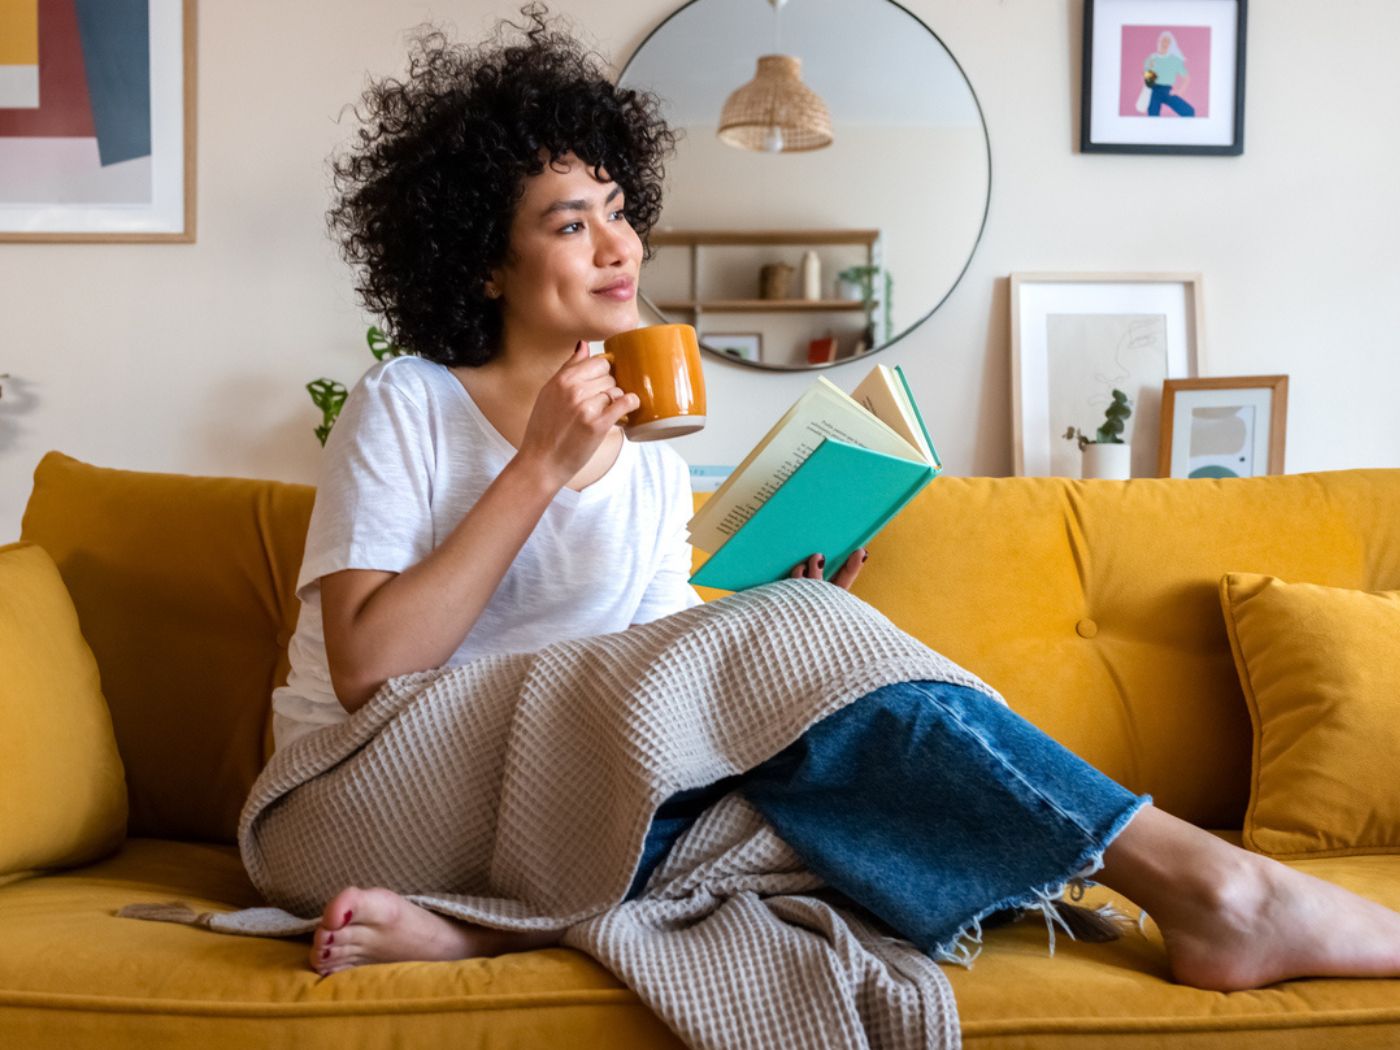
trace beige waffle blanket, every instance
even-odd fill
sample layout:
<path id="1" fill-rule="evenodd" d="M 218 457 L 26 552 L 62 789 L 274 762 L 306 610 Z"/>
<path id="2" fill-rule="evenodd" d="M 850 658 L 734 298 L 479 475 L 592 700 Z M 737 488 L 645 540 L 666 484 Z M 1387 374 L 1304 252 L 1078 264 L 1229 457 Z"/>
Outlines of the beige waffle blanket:
<path id="1" fill-rule="evenodd" d="M 860 599 L 823 581 L 789 578 L 627 630 L 392 679 L 345 723 L 325 728 L 278 751 L 257 780 L 241 816 L 239 841 L 247 873 L 272 907 L 198 916 L 199 925 L 232 933 L 288 935 L 313 931 L 328 900 L 348 885 L 388 887 L 434 912 L 503 929 L 564 929 L 563 942 L 596 958 L 620 978 L 690 1046 L 701 1048 L 951 1048 L 961 1045 L 953 994 L 936 962 L 830 893 L 738 792 L 710 807 L 670 852 L 640 898 L 625 901 L 653 814 L 667 796 L 752 768 L 788 745 L 817 720 L 881 686 L 898 681 L 939 680 L 971 686 L 1004 703 L 992 688 L 908 635 Z"/>

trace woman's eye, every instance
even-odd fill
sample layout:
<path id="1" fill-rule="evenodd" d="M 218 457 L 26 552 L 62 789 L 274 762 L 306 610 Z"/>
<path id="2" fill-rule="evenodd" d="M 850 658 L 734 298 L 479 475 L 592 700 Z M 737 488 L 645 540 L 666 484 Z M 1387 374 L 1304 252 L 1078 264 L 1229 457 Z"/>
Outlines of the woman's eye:
<path id="1" fill-rule="evenodd" d="M 575 226 L 582 225 L 578 222 L 571 223 L 559 230 L 560 233 L 567 233 Z M 616 215 L 621 215 L 625 217 L 625 209 L 618 209 L 611 214 Z"/>

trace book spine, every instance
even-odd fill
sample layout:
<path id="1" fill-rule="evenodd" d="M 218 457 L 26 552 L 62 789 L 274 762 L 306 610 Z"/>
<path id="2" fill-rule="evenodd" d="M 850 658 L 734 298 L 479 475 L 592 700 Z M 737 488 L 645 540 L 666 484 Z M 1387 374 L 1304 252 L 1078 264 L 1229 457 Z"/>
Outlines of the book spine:
<path id="1" fill-rule="evenodd" d="M 898 376 L 925 440 L 934 457 L 934 467 L 936 471 L 942 471 L 942 464 L 918 406 L 914 399 L 912 392 L 900 365 L 895 365 L 894 370 Z"/>

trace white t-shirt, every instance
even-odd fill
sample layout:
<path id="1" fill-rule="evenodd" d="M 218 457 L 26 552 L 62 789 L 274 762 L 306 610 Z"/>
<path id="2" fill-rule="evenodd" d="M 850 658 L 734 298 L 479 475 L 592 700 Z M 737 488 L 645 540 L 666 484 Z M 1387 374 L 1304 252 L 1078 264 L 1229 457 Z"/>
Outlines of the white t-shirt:
<path id="1" fill-rule="evenodd" d="M 419 562 L 445 539 L 517 451 L 482 414 L 462 383 L 447 367 L 412 355 L 385 359 L 369 369 L 349 393 L 325 447 L 296 593 L 302 604 L 296 631 L 289 644 L 290 679 L 272 694 L 275 746 L 280 749 L 301 735 L 349 718 L 332 689 L 324 642 L 319 577 L 348 568 L 399 572 Z M 458 666 L 487 653 L 532 651 L 556 641 L 619 631 L 701 603 L 689 581 L 691 552 L 685 526 L 693 510 L 688 467 L 677 451 L 662 442 L 635 443 L 624 439 L 617 461 L 605 475 L 581 491 L 561 488 L 545 511 L 471 630 L 444 666 Z"/>

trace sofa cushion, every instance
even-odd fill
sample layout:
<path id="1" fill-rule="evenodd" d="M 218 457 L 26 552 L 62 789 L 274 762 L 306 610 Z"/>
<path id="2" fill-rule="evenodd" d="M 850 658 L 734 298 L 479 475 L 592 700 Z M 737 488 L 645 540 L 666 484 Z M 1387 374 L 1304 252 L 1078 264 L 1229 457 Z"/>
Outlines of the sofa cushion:
<path id="1" fill-rule="evenodd" d="M 131 839 L 118 854 L 89 868 L 0 887 L 0 928 L 6 936 L 0 959 L 0 1043 L 40 1050 L 102 1045 L 105 1050 L 148 1050 L 153 1046 L 199 1046 L 202 1050 L 282 1045 L 314 1050 L 360 1046 L 679 1048 L 682 1044 L 610 973 L 578 951 L 560 948 L 450 963 L 417 962 L 352 968 L 321 979 L 308 966 L 309 937 L 283 940 L 226 935 L 188 926 L 117 918 L 114 911 L 126 902 L 180 899 L 208 911 L 258 904 L 232 847 Z M 1107 945 L 1072 942 L 1061 932 L 1049 958 L 1044 922 L 1034 919 L 985 931 L 985 949 L 970 970 L 943 966 L 954 987 L 968 1049 L 1163 1050 L 1168 1047 L 1350 1050 L 1400 1045 L 1400 980 L 1302 979 L 1230 995 L 1170 984 L 1159 933 L 1152 922 Z M 1292 865 L 1394 907 L 1400 907 L 1400 855 L 1309 860 Z M 1095 885 L 1084 903 L 1115 901 L 1132 915 L 1137 908 Z"/>
<path id="2" fill-rule="evenodd" d="M 1248 570 L 1354 589 L 1400 589 L 1400 470 L 1373 469 L 1215 480 L 1138 479 L 1128 482 L 1035 478 L 937 478 L 870 543 L 871 556 L 852 589 L 901 627 L 990 682 L 1021 715 L 1135 793 L 1151 793 L 1158 807 L 1203 827 L 1240 827 L 1248 798 L 1252 731 L 1219 605 L 1219 580 L 1227 571 Z"/>
<path id="3" fill-rule="evenodd" d="M 0 546 L 0 883 L 40 870 L 83 864 L 117 850 L 126 833 L 127 803 L 124 775 L 96 661 L 80 630 L 76 611 L 52 558 L 42 547 L 24 542 Z"/>
<path id="4" fill-rule="evenodd" d="M 1395 775 L 1400 746 L 1400 591 L 1372 592 L 1287 581 L 1256 573 L 1229 573 L 1221 579 L 1220 594 L 1235 660 L 1254 726 L 1251 793 L 1242 836 L 1247 847 L 1278 857 L 1326 856 L 1400 851 L 1400 782 Z"/>
<path id="5" fill-rule="evenodd" d="M 265 759 L 271 692 L 287 678 L 286 650 L 300 609 L 292 591 L 315 493 L 311 487 L 274 482 L 106 469 L 52 451 L 39 462 L 20 537 L 41 544 L 53 557 L 73 599 L 84 634 L 97 660 L 127 776 L 131 835 L 233 842 L 240 808 Z"/>

